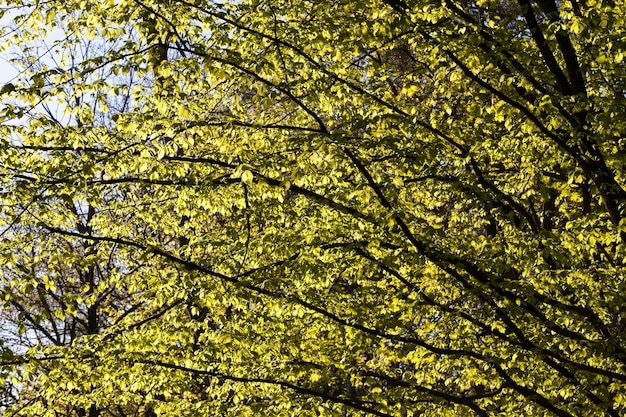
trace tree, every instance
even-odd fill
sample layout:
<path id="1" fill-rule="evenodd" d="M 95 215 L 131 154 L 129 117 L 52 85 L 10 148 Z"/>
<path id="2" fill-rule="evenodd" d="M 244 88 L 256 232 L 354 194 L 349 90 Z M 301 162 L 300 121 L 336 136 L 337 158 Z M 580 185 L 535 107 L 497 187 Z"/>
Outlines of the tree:
<path id="1" fill-rule="evenodd" d="M 128 272 L 142 267 L 141 262 L 120 257 L 115 246 L 56 234 L 39 225 L 20 221 L 18 214 L 9 228 L 3 231 L 4 238 L 15 243 L 4 247 L 9 260 L 3 270 L 2 298 L 7 308 L 0 315 L 0 327 L 3 331 L 1 340 L 8 346 L 6 362 L 16 366 L 8 373 L 3 375 L 5 383 L 1 406 L 5 407 L 10 403 L 20 405 L 45 400 L 37 394 L 40 389 L 39 374 L 53 372 L 55 364 L 39 366 L 32 378 L 25 378 L 29 373 L 24 371 L 25 362 L 11 354 L 51 345 L 65 347 L 75 344 L 81 336 L 98 334 L 121 318 L 142 308 L 144 303 L 136 293 L 127 289 L 125 279 Z M 58 103 L 38 102 L 36 111 L 24 112 L 38 122 L 57 125 L 66 129 L 83 127 L 84 118 L 72 116 L 71 112 L 81 108 L 91 108 L 93 124 L 110 126 L 112 114 L 123 113 L 130 105 L 129 90 L 138 85 L 149 87 L 150 83 L 134 79 L 132 72 L 122 77 L 116 76 L 107 68 L 103 68 L 94 78 L 114 79 L 127 92 L 113 95 L 97 88 L 89 92 L 83 91 L 75 73 L 64 86 Z M 72 34 L 67 34 L 63 50 L 55 50 L 49 39 L 37 40 L 29 50 L 15 51 L 14 61 L 36 67 L 30 70 L 40 74 L 42 82 L 51 83 L 50 77 L 59 71 L 47 71 L 46 64 L 56 64 L 69 57 L 73 63 L 97 56 L 105 49 L 115 49 L 116 43 L 76 38 L 67 43 Z M 95 206 L 83 196 L 78 199 L 66 196 L 56 197 L 52 200 L 70 214 L 66 220 L 80 233 L 91 235 L 93 231 L 89 224 L 95 213 Z M 141 408 L 141 404 L 113 404 L 101 409 L 92 403 L 83 408 L 72 400 L 68 401 L 62 398 L 55 398 L 54 411 L 66 415 L 74 413 L 91 417 L 106 415 L 122 416 L 132 414 Z M 81 149 L 22 143 L 18 139 L 6 149 L 37 151 L 41 155 L 62 151 L 65 166 L 74 163 L 73 159 L 90 158 Z M 119 190 L 111 189 L 97 198 L 102 201 L 112 201 L 119 197 Z M 25 184 L 34 180 L 35 172 L 25 171 L 15 178 Z M 39 60 L 33 59 L 29 52 L 40 56 Z M 71 67 L 68 71 L 77 71 L 77 67 Z M 48 178 L 49 186 L 55 182 Z"/>
<path id="2" fill-rule="evenodd" d="M 20 271 L 15 247 L 32 249 L 46 260 L 42 269 L 61 271 L 65 261 L 41 237 L 115 250 L 121 285 L 142 306 L 109 313 L 110 325 L 95 334 L 84 333 L 70 346 L 36 346 L 3 364 L 19 364 L 24 380 L 38 381 L 38 400 L 17 402 L 12 408 L 23 415 L 73 415 L 63 404 L 76 404 L 75 411 L 137 405 L 144 415 L 446 415 L 619 416 L 625 413 L 624 240 L 626 236 L 624 33 L 623 3 L 531 1 L 286 1 L 188 2 L 183 0 L 98 2 L 83 0 L 45 3 L 14 10 L 14 20 L 29 31 L 15 40 L 26 52 L 38 29 L 60 21 L 71 38 L 119 42 L 117 47 L 80 62 L 61 62 L 57 68 L 25 69 L 24 76 L 4 89 L 2 160 L 3 192 L 4 269 L 18 275 L 1 283 L 8 309 L 14 301 L 10 288 L 38 288 L 46 274 Z M 95 91 L 128 94 L 131 104 L 96 121 L 91 100 L 69 110 L 80 124 L 54 124 L 40 104 Z M 147 82 L 128 91 L 98 70 L 123 75 L 132 72 Z M 87 206 L 93 211 L 82 231 L 71 208 Z M 96 260 L 88 252 L 71 251 L 87 269 Z"/>

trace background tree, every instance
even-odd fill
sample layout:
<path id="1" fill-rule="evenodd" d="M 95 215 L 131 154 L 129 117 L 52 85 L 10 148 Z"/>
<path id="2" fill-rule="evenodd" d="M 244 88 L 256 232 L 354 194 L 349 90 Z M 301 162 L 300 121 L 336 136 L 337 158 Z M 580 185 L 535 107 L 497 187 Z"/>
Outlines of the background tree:
<path id="1" fill-rule="evenodd" d="M 52 233 L 44 226 L 20 219 L 26 211 L 36 218 L 46 215 L 46 210 L 39 212 L 38 202 L 21 200 L 23 196 L 18 194 L 18 211 L 2 234 L 6 240 L 5 257 L 8 261 L 3 269 L 2 292 L 4 308 L 0 317 L 4 346 L 10 346 L 5 362 L 12 365 L 4 376 L 6 392 L 2 406 L 14 403 L 17 410 L 38 400 L 58 414 L 91 416 L 134 414 L 143 403 L 118 405 L 114 403 L 105 408 L 99 408 L 93 403 L 83 407 L 65 393 L 57 393 L 54 398 L 43 398 L 39 393 L 41 385 L 40 376 L 55 371 L 56 363 L 39 363 L 31 375 L 28 362 L 15 353 L 48 346 L 68 347 L 77 344 L 80 337 L 99 334 L 124 316 L 141 309 L 144 303 L 137 297 L 139 290 L 128 291 L 127 279 L 146 262 L 125 259 L 119 255 L 116 246 Z M 81 132 L 112 125 L 111 116 L 128 110 L 132 107 L 130 92 L 135 87 L 151 88 L 151 80 L 138 80 L 131 71 L 121 76 L 109 66 L 103 66 L 88 78 L 96 82 L 85 90 L 84 80 L 79 80 L 77 64 L 117 48 L 117 43 L 76 37 L 69 33 L 57 33 L 53 36 L 65 39 L 62 49 L 54 39 L 38 39 L 22 50 L 13 48 L 11 62 L 24 68 L 24 74 L 31 74 L 38 85 L 36 91 L 41 98 L 30 105 L 14 103 L 12 109 L 43 129 L 51 125 Z M 31 170 L 22 170 L 18 176 L 6 178 L 15 183 L 15 190 L 23 190 L 42 173 L 46 189 L 52 189 L 78 172 L 90 171 L 93 158 L 111 157 L 100 149 L 92 148 L 87 151 L 63 142 L 33 144 L 22 141 L 20 135 L 12 135 L 4 151 L 19 155 L 25 150 L 40 160 L 56 159 L 56 163 L 49 167 L 33 164 Z M 96 211 L 92 196 L 57 194 L 52 193 L 44 198 L 44 206 L 52 205 L 66 212 L 64 222 L 73 230 L 86 235 L 93 233 L 90 223 Z M 64 71 L 57 67 L 64 61 L 73 63 L 66 69 L 70 74 L 51 100 L 47 93 L 56 83 L 53 79 Z M 98 197 L 98 207 L 123 199 L 121 190 L 113 188 Z M 115 94 L 98 84 L 102 78 L 115 83 Z M 61 172 L 68 176 L 63 178 L 55 177 Z M 14 27 L 18 34 L 24 28 Z"/>
<path id="2" fill-rule="evenodd" d="M 41 346 L 20 355 L 27 375 L 40 383 L 40 399 L 14 408 L 19 414 L 59 414 L 58 397 L 77 404 L 76 410 L 142 404 L 139 413 L 165 415 L 495 415 L 619 416 L 624 413 L 624 219 L 624 40 L 623 3 L 533 2 L 376 2 L 248 1 L 220 4 L 209 2 L 89 2 L 39 3 L 16 13 L 15 21 L 33 32 L 58 18 L 76 38 L 123 39 L 122 44 L 86 61 L 60 63 L 46 83 L 40 71 L 13 83 L 5 92 L 2 167 L 6 181 L 2 219 L 11 239 L 3 241 L 7 271 L 16 270 L 15 246 L 50 252 L 41 235 L 78 242 L 85 247 L 115 247 L 125 289 L 142 307 L 116 316 L 100 333 L 82 335 L 70 346 Z M 102 68 L 159 82 L 130 90 L 130 106 L 110 116 L 111 124 L 95 124 L 86 103 L 73 110 L 82 126 L 52 124 L 46 114 L 18 123 L 11 121 L 41 100 L 93 90 L 115 92 L 120 87 L 96 72 Z M 85 200 L 93 210 L 85 231 L 77 227 L 71 212 Z M 41 146 L 67 147 L 82 156 L 68 164 L 67 152 L 41 152 Z M 3 289 L 26 285 L 26 274 L 3 283 Z M 45 269 L 59 270 L 63 259 L 47 259 Z M 88 264 L 89 254 L 74 250 L 78 259 Z M 72 93 L 63 88 L 68 82 L 78 83 Z M 17 40 L 27 48 L 29 37 Z"/>

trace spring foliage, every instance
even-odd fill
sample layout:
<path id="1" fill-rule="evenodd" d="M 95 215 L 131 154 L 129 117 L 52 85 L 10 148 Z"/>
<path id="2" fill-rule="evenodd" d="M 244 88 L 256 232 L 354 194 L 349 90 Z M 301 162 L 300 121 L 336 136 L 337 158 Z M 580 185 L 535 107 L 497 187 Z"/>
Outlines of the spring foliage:
<path id="1" fill-rule="evenodd" d="M 624 1 L 575 0 L 237 1 L 221 3 L 201 0 L 55 0 L 31 3 L 5 1 L 4 51 L 23 71 L 2 89 L 0 151 L 1 294 L 3 302 L 2 362 L 6 412 L 32 416 L 202 416 L 207 415 L 336 416 L 618 416 L 626 414 L 626 90 Z"/>

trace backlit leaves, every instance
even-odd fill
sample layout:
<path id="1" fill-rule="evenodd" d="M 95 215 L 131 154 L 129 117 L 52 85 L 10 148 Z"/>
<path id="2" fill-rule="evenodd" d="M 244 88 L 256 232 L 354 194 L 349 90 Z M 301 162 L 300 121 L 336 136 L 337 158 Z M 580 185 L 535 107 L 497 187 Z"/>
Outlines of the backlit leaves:
<path id="1" fill-rule="evenodd" d="M 358 415 L 399 416 L 422 415 L 619 415 L 624 413 L 624 151 L 624 78 L 621 4 L 510 1 L 448 2 L 410 1 L 335 2 L 255 0 L 223 4 L 210 2 L 55 1 L 31 6 L 13 5 L 15 31 L 3 40 L 23 73 L 2 89 L 2 250 L 3 346 L 12 350 L 2 362 L 13 399 L 4 405 L 25 415 Z"/>

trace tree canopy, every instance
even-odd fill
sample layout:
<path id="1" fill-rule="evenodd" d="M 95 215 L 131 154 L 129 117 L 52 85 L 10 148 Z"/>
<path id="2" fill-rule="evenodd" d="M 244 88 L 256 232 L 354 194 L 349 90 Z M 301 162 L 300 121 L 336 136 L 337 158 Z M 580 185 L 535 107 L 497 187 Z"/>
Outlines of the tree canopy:
<path id="1" fill-rule="evenodd" d="M 0 409 L 10 416 L 414 416 L 618 416 L 626 414 L 626 6 L 624 0 L 366 0 L 244 0 L 220 3 L 206 0 L 4 1 L 3 55 L 22 70 L 1 89 L 0 126 L 0 294 L 2 301 L 0 344 Z"/>

